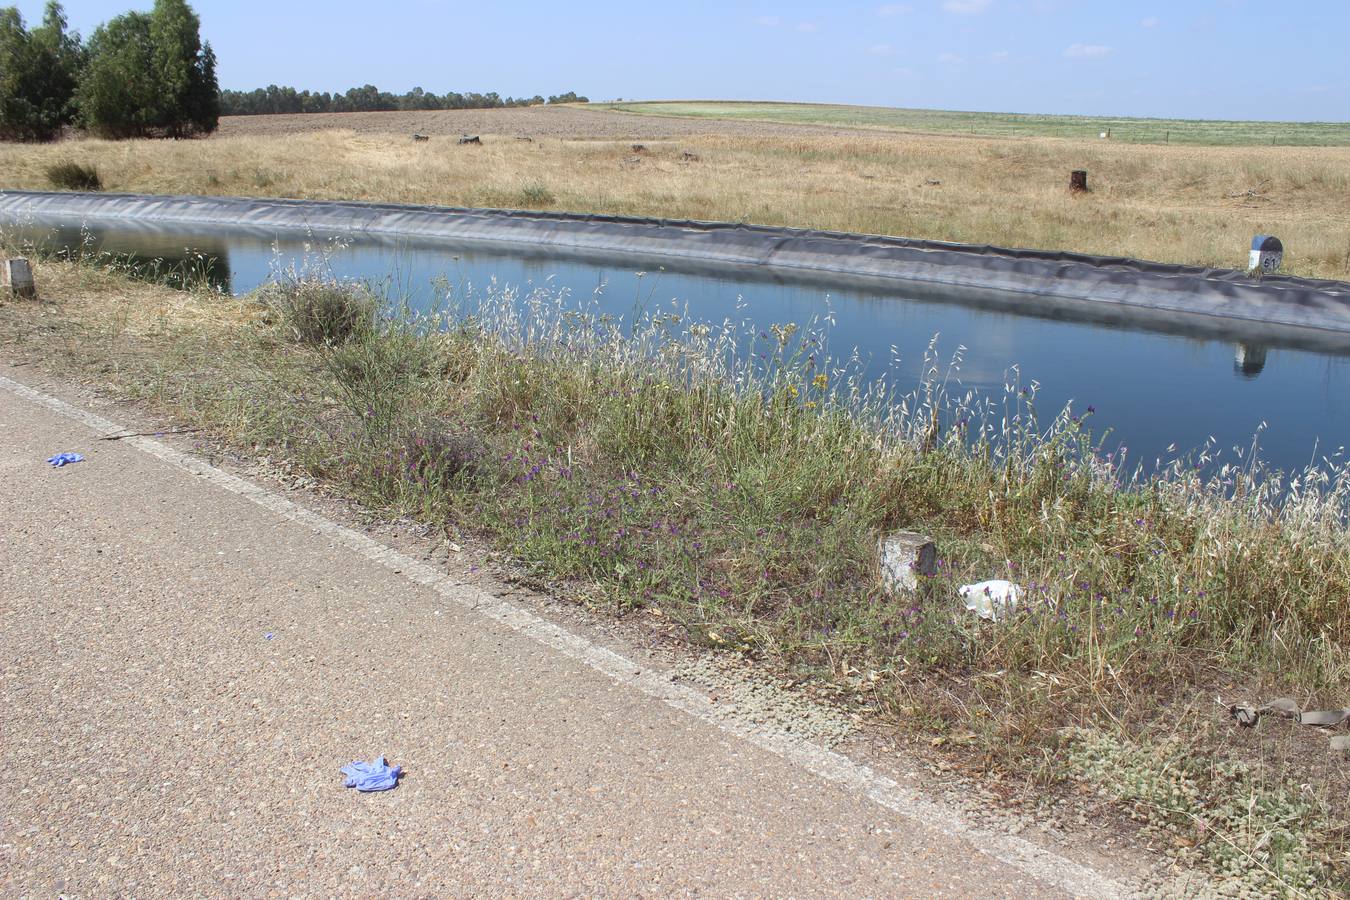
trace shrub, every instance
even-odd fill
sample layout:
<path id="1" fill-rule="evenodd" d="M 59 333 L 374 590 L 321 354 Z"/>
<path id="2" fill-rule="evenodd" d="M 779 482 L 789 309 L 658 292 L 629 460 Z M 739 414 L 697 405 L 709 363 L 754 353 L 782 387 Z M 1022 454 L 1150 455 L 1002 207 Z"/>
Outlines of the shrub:
<path id="1" fill-rule="evenodd" d="M 377 301 L 365 287 L 359 284 L 300 279 L 271 286 L 263 295 L 263 300 L 275 314 L 292 339 L 300 343 L 315 346 L 332 346 L 344 344 L 373 325 L 378 307 Z"/>
<path id="2" fill-rule="evenodd" d="M 425 421 L 408 430 L 404 435 L 403 455 L 406 460 L 408 473 L 415 479 L 429 486 L 444 486 L 457 477 L 472 478 L 480 473 L 487 454 L 486 444 L 480 436 L 471 432 L 452 430 L 445 422 Z"/>
<path id="3" fill-rule="evenodd" d="M 71 161 L 65 161 L 49 166 L 46 170 L 46 176 L 50 184 L 59 189 L 78 191 L 101 191 L 103 187 L 100 175 L 93 165 L 84 165 Z"/>

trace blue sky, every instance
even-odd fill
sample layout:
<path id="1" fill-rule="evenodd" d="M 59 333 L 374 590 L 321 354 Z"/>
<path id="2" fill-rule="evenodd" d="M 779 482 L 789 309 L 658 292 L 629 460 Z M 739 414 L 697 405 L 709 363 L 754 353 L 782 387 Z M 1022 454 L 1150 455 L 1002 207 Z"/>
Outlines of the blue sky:
<path id="1" fill-rule="evenodd" d="M 333 91 L 368 82 L 399 93 L 416 85 L 439 92 L 475 90 L 525 96 L 575 90 L 594 99 L 633 98 L 776 99 L 956 109 L 1208 118 L 1350 121 L 1350 62 L 1344 47 L 1350 32 L 1350 0 L 909 0 L 895 3 L 731 2 L 445 2 L 441 0 L 328 0 L 324 2 L 262 2 L 258 0 L 196 0 L 205 35 L 217 49 L 222 87 L 249 88 L 275 83 Z M 148 8 L 151 0 L 71 0 L 66 5 L 72 24 L 87 35 L 101 21 L 128 8 Z M 40 17 L 41 0 L 25 0 L 17 5 L 30 22 Z"/>

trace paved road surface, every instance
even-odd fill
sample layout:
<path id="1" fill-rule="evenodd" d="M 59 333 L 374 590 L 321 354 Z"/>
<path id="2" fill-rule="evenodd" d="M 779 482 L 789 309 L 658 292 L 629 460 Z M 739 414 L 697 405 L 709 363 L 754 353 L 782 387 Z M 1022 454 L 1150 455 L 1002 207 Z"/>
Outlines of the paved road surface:
<path id="1" fill-rule="evenodd" d="M 288 502 L 258 487 L 251 495 L 183 467 L 182 457 L 150 441 L 99 441 L 90 426 L 19 395 L 2 370 L 0 388 L 0 887 L 6 895 L 367 895 L 1064 896 L 1064 878 L 1083 894 L 1083 874 L 1049 856 L 1030 866 L 1013 866 L 978 851 L 930 812 L 923 822 L 867 799 L 864 791 L 820 777 L 792 758 L 726 731 L 602 670 L 617 659 L 469 587 L 420 584 L 397 560 L 355 550 L 339 525 L 320 531 L 284 514 Z M 340 786 L 339 766 L 381 752 L 405 766 L 407 777 L 393 793 L 361 795 Z M 83 452 L 89 461 L 56 471 L 43 459 L 64 449 Z"/>

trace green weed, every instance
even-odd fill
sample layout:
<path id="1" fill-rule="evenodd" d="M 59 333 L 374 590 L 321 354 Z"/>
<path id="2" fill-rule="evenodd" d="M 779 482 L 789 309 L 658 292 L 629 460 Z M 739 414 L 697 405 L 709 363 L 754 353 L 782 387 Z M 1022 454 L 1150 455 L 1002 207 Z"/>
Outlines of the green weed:
<path id="1" fill-rule="evenodd" d="M 535 208 L 549 206 L 556 202 L 556 197 L 547 186 L 540 184 L 531 184 L 525 186 L 520 193 L 520 205 L 524 208 Z"/>

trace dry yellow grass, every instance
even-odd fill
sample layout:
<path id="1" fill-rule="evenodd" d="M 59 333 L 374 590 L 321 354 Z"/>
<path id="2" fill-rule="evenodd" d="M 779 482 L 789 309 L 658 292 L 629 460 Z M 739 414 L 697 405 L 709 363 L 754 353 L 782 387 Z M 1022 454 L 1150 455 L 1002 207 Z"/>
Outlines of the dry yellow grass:
<path id="1" fill-rule="evenodd" d="M 0 146 L 0 187 L 47 189 L 46 167 L 63 159 L 96 165 L 108 191 L 302 197 L 496 207 L 515 207 L 754 222 L 1115 255 L 1225 267 L 1244 265 L 1249 238 L 1256 233 L 1275 233 L 1287 244 L 1286 270 L 1306 276 L 1350 279 L 1350 148 L 1191 147 L 1126 145 L 1038 138 L 994 139 L 930 136 L 775 132 L 719 134 L 717 122 L 704 123 L 710 133 L 643 140 L 647 152 L 634 153 L 630 140 L 598 140 L 581 132 L 585 118 L 575 134 L 558 133 L 528 141 L 484 133 L 482 146 L 457 146 L 450 136 L 414 144 L 406 133 L 335 131 L 226 136 L 200 141 L 71 141 L 53 146 Z M 1069 169 L 1089 169 L 1093 193 L 1075 198 L 1066 191 Z"/>

